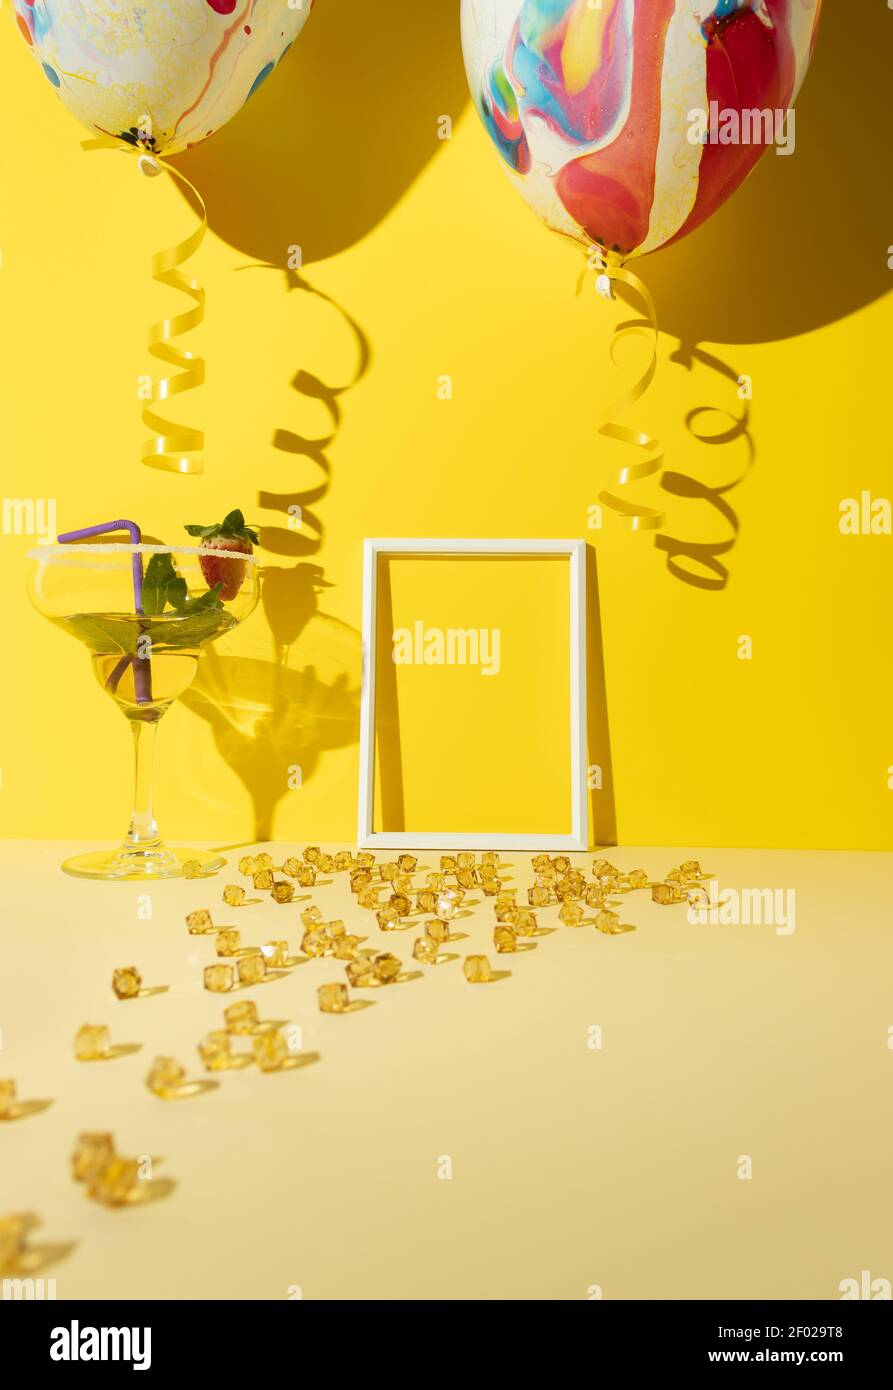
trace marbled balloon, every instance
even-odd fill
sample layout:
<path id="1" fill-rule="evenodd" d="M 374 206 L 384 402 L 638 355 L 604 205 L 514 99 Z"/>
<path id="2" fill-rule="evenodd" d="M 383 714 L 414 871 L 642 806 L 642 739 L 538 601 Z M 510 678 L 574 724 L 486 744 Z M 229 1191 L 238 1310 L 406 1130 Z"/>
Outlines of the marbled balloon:
<path id="1" fill-rule="evenodd" d="M 110 135 L 160 154 L 179 151 L 204 139 L 231 119 L 276 66 L 305 23 L 315 0 L 292 6 L 285 0 L 97 0 L 14 0 L 14 14 L 20 32 L 31 46 L 44 73 L 66 106 L 94 133 Z"/>
<path id="2" fill-rule="evenodd" d="M 687 233 L 713 213 L 736 189 L 776 137 L 807 73 L 823 0 L 602 0 L 596 5 L 589 0 L 462 0 L 462 32 L 467 73 L 479 114 L 524 197 L 549 226 L 588 245 L 595 241 L 622 258 L 646 253 Z M 698 113 L 702 113 L 707 132 L 698 136 Z"/>

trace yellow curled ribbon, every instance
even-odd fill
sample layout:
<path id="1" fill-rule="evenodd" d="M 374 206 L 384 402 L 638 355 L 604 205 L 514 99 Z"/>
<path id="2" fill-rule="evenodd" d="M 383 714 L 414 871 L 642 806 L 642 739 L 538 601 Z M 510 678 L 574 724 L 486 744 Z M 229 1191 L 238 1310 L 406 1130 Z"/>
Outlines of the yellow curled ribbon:
<path id="1" fill-rule="evenodd" d="M 149 328 L 149 354 L 169 366 L 179 369 L 178 375 L 163 376 L 156 384 L 154 400 L 165 401 L 203 384 L 205 380 L 205 364 L 202 358 L 171 340 L 199 326 L 205 315 L 205 290 L 196 279 L 184 273 L 180 267 L 198 251 L 208 230 L 207 211 L 201 195 L 185 176 L 157 156 L 136 146 L 132 147 L 110 137 L 81 142 L 84 149 L 113 149 L 138 156 L 142 170 L 154 174 L 163 171 L 184 186 L 200 218 L 199 225 L 193 233 L 173 247 L 156 253 L 152 256 L 152 276 L 157 282 L 185 293 L 195 301 L 195 307 L 172 317 L 162 319 Z M 154 433 L 142 446 L 141 460 L 147 466 L 184 475 L 195 475 L 203 472 L 204 432 L 166 420 L 147 404 L 142 413 L 143 424 Z"/>
<path id="2" fill-rule="evenodd" d="M 589 263 L 599 276 L 597 283 L 599 290 L 610 295 L 610 285 L 619 282 L 628 285 L 644 304 L 648 323 L 622 326 L 615 331 L 610 351 L 611 360 L 618 368 L 617 351 L 620 343 L 632 336 L 645 337 L 649 342 L 651 353 L 649 364 L 645 372 L 623 397 L 613 403 L 606 413 L 598 432 L 602 436 L 634 447 L 643 452 L 641 461 L 624 466 L 617 475 L 616 486 L 624 486 L 661 472 L 665 451 L 659 440 L 639 430 L 614 423 L 612 418 L 638 402 L 650 386 L 656 374 L 658 358 L 658 332 L 656 308 L 650 292 L 641 280 L 597 245 L 590 249 Z M 633 531 L 660 530 L 666 522 L 665 512 L 627 500 L 608 490 L 602 490 L 598 500 L 626 519 Z"/>

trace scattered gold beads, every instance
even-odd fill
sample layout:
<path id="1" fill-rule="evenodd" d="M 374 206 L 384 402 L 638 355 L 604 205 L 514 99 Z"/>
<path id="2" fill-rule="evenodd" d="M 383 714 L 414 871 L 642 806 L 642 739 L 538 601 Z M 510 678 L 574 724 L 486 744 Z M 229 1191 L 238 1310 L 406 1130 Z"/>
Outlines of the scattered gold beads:
<path id="1" fill-rule="evenodd" d="M 279 905 L 293 904 L 299 888 L 313 888 L 324 875 L 345 874 L 358 909 L 369 913 L 382 931 L 401 930 L 418 913 L 424 917 L 424 930 L 412 944 L 412 959 L 429 967 L 451 958 L 441 954 L 467 892 L 476 891 L 494 902 L 493 948 L 497 955 L 518 953 L 522 938 L 541 935 L 536 910 L 556 907 L 558 920 L 570 928 L 593 922 L 598 931 L 610 935 L 635 930 L 606 905 L 629 891 L 650 889 L 654 903 L 684 903 L 703 876 L 699 862 L 689 859 L 655 883 L 641 867 L 625 873 L 603 857 L 592 860 L 592 877 L 572 865 L 568 854 L 532 856 L 534 881 L 530 887 L 508 888 L 498 852 L 462 852 L 440 855 L 438 870 L 427 870 L 414 882 L 419 866 L 417 855 L 402 853 L 377 865 L 375 855 L 366 851 L 329 853 L 311 844 L 276 867 L 269 852 L 241 857 L 238 871 Z M 361 949 L 363 937 L 341 918 L 327 922 L 321 909 L 313 903 L 302 909 L 300 950 L 305 957 L 343 961 L 347 983 L 317 986 L 318 1007 L 322 1013 L 343 1013 L 351 1010 L 349 989 L 390 985 L 402 977 L 403 963 L 392 953 Z M 287 940 L 272 939 L 259 948 L 243 948 L 238 930 L 214 927 L 209 909 L 197 909 L 186 918 L 190 934 L 215 934 L 217 953 L 229 961 L 205 968 L 204 987 L 215 994 L 261 983 L 269 971 L 285 969 L 294 964 Z M 254 1060 L 263 1072 L 282 1069 L 290 1048 L 279 1027 L 261 1024 L 253 1003 L 241 1000 L 224 1010 L 224 1028 L 207 1034 L 198 1044 L 199 1057 L 208 1072 L 245 1064 L 251 1054 L 232 1052 L 232 1037 L 251 1037 Z M 146 1083 L 158 1094 L 169 1094 L 182 1085 L 183 1069 L 169 1059 L 156 1059 Z M 108 1029 L 82 1028 L 75 1045 L 76 1055 L 86 1061 L 109 1054 Z M 485 955 L 470 954 L 463 960 L 463 973 L 469 983 L 486 983 L 498 978 Z M 134 997 L 142 988 L 138 970 L 115 971 L 118 997 Z M 248 903 L 245 887 L 230 885 L 223 889 L 223 901 L 234 907 Z M 4 1108 L 4 1083 L 0 1082 L 0 1118 Z"/>
<path id="2" fill-rule="evenodd" d="M 228 1032 L 235 1035 L 251 1035 L 259 1025 L 257 1006 L 253 1000 L 235 1002 L 224 1009 L 224 1019 Z"/>
<path id="3" fill-rule="evenodd" d="M 15 1113 L 17 1096 L 17 1086 L 15 1080 L 9 1079 L 0 1079 L 0 1119 L 10 1118 Z"/>
<path id="4" fill-rule="evenodd" d="M 346 933 L 335 941 L 332 954 L 335 959 L 342 960 L 350 960 L 356 957 L 361 941 L 361 937 Z"/>
<path id="5" fill-rule="evenodd" d="M 186 923 L 190 934 L 194 934 L 201 935 L 213 930 L 212 918 L 208 909 L 199 909 L 188 914 L 186 918 Z"/>
<path id="6" fill-rule="evenodd" d="M 71 1158 L 72 1175 L 75 1181 L 80 1183 L 91 1180 L 115 1155 L 115 1144 L 112 1134 L 104 1132 L 84 1132 L 77 1138 Z"/>
<path id="7" fill-rule="evenodd" d="M 186 1073 L 184 1068 L 174 1059 L 167 1057 L 158 1057 L 152 1064 L 146 1078 L 146 1085 L 155 1095 L 163 1099 L 174 1099 L 186 1081 Z"/>
<path id="8" fill-rule="evenodd" d="M 373 967 L 376 980 L 382 984 L 389 984 L 395 982 L 402 971 L 402 963 L 395 955 L 388 953 L 382 953 L 375 956 L 373 960 Z"/>
<path id="9" fill-rule="evenodd" d="M 108 1027 L 95 1025 L 83 1025 L 78 1031 L 74 1039 L 74 1055 L 76 1060 L 83 1061 L 103 1060 L 107 1058 L 110 1050 L 110 1035 Z"/>
<path id="10" fill-rule="evenodd" d="M 635 930 L 633 926 L 621 924 L 618 917 L 616 921 L 603 925 L 598 925 L 598 930 L 610 935 L 614 935 L 626 933 Z"/>
<path id="11" fill-rule="evenodd" d="M 204 971 L 204 986 L 206 990 L 217 993 L 228 992 L 234 988 L 234 972 L 232 966 L 219 964 L 206 967 Z"/>
<path id="12" fill-rule="evenodd" d="M 131 966 L 117 969 L 113 972 L 112 987 L 117 997 L 122 1000 L 137 997 L 142 987 L 142 978 L 136 967 Z"/>
<path id="13" fill-rule="evenodd" d="M 439 955 L 439 942 L 426 935 L 414 941 L 412 954 L 414 959 L 425 964 L 435 964 Z"/>
<path id="14" fill-rule="evenodd" d="M 460 901 L 456 892 L 451 890 L 438 892 L 436 897 L 434 909 L 435 914 L 441 921 L 449 921 L 455 918 Z"/>
<path id="15" fill-rule="evenodd" d="M 482 983 L 489 982 L 493 976 L 488 958 L 484 955 L 468 955 L 463 962 L 463 970 L 466 980 L 470 983 Z"/>
<path id="16" fill-rule="evenodd" d="M 123 1206 L 134 1198 L 139 1177 L 139 1160 L 115 1156 L 89 1180 L 88 1187 L 88 1195 L 94 1200 L 104 1205 L 115 1207 Z"/>
<path id="17" fill-rule="evenodd" d="M 332 983 L 319 986 L 317 991 L 318 1005 L 321 1012 L 326 1013 L 340 1014 L 346 1012 L 349 1006 L 349 995 L 347 986 L 340 983 Z"/>
<path id="18" fill-rule="evenodd" d="M 280 1070 L 290 1054 L 287 1041 L 280 1031 L 274 1028 L 268 1028 L 254 1038 L 253 1047 L 255 1061 L 260 1070 L 266 1073 Z"/>
<path id="19" fill-rule="evenodd" d="M 374 984 L 376 979 L 372 956 L 366 955 L 360 955 L 356 959 L 349 961 L 345 967 L 345 971 L 350 985 L 354 987 L 364 987 Z"/>
<path id="20" fill-rule="evenodd" d="M 654 883 L 651 890 L 653 902 L 663 905 L 668 905 L 687 901 L 687 892 L 671 883 Z"/>
<path id="21" fill-rule="evenodd" d="M 517 938 L 516 933 L 510 925 L 497 925 L 494 931 L 494 946 L 498 954 L 517 952 Z"/>
<path id="22" fill-rule="evenodd" d="M 16 1272 L 27 1252 L 29 1234 L 40 1225 L 39 1217 L 32 1213 L 17 1213 L 0 1218 L 0 1273 L 9 1274 Z"/>
<path id="23" fill-rule="evenodd" d="M 560 920 L 566 925 L 573 927 L 577 927 L 582 923 L 584 915 L 583 910 L 577 902 L 567 900 L 563 902 L 558 914 Z"/>
<path id="24" fill-rule="evenodd" d="M 329 947 L 329 941 L 321 927 L 315 926 L 305 931 L 302 939 L 301 948 L 305 955 L 316 958 L 327 954 Z"/>
<path id="25" fill-rule="evenodd" d="M 537 918 L 535 912 L 526 908 L 516 909 L 513 919 L 508 923 L 518 936 L 527 937 L 535 936 L 539 931 Z"/>
<path id="26" fill-rule="evenodd" d="M 211 1071 L 225 1070 L 232 1065 L 233 1056 L 231 1049 L 231 1040 L 228 1032 L 220 1030 L 209 1033 L 198 1045 L 199 1056 L 206 1070 Z"/>
<path id="27" fill-rule="evenodd" d="M 262 951 L 258 950 L 240 956 L 237 963 L 238 977 L 241 983 L 247 985 L 256 984 L 263 980 L 266 974 L 266 964 Z"/>

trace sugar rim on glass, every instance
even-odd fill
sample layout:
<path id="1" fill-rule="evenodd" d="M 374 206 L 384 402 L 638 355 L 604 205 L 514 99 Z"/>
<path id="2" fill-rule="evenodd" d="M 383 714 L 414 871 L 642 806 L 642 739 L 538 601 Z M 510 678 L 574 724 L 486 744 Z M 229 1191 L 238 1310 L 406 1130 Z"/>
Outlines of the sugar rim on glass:
<path id="1" fill-rule="evenodd" d="M 27 558 L 52 563 L 64 562 L 69 556 L 90 555 L 106 556 L 110 554 L 143 555 L 161 554 L 199 556 L 240 560 L 250 564 L 257 564 L 257 556 L 248 553 L 208 547 L 169 546 L 144 543 L 134 545 L 122 543 L 98 544 L 66 543 L 38 547 L 28 552 Z"/>

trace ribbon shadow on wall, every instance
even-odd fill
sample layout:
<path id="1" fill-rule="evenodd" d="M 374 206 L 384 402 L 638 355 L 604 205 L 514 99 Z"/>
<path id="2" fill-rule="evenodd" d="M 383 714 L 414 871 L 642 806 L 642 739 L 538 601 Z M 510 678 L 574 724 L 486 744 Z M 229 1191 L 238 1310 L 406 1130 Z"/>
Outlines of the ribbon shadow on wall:
<path id="1" fill-rule="evenodd" d="M 213 231 L 252 260 L 244 269 L 276 271 L 287 294 L 313 294 L 347 335 L 355 366 L 343 382 L 326 382 L 313 369 L 311 341 L 301 347 L 301 363 L 290 368 L 295 397 L 325 411 L 330 427 L 322 437 L 310 437 L 283 423 L 272 431 L 278 462 L 266 488 L 258 491 L 258 507 L 281 514 L 284 523 L 261 526 L 262 551 L 283 561 L 263 564 L 263 609 L 267 625 L 252 623 L 206 662 L 185 703 L 210 725 L 218 749 L 253 798 L 255 840 L 273 839 L 276 811 L 292 789 L 314 777 L 324 753 L 359 741 L 360 633 L 323 612 L 322 597 L 331 586 L 324 569 L 325 525 L 319 509 L 332 483 L 334 447 L 342 424 L 345 397 L 373 366 L 373 348 L 367 334 L 346 308 L 313 286 L 306 267 L 355 245 L 383 220 L 442 146 L 436 137 L 438 116 L 458 117 L 467 101 L 454 0 L 323 0 L 314 10 L 299 45 L 232 124 L 176 160 L 179 168 L 203 191 Z M 300 247 L 301 270 L 293 267 L 295 246 Z"/>
<path id="2" fill-rule="evenodd" d="M 686 420 L 693 438 L 709 448 L 700 474 L 666 469 L 662 488 L 696 508 L 708 504 L 716 527 L 715 543 L 689 542 L 681 535 L 660 534 L 654 539 L 675 578 L 705 590 L 722 590 L 729 580 L 728 557 L 741 529 L 731 495 L 755 461 L 748 404 L 737 401 L 737 381 L 749 371 L 741 347 L 731 354 L 700 346 L 773 342 L 806 333 L 842 319 L 885 295 L 892 285 L 887 250 L 893 238 L 893 181 L 883 173 L 882 134 L 888 124 L 888 76 L 893 67 L 893 16 L 884 5 L 846 5 L 825 3 L 814 59 L 796 108 L 795 143 L 790 156 L 766 155 L 736 195 L 694 234 L 643 262 L 643 274 L 657 302 L 661 329 L 679 340 L 672 362 L 690 372 L 696 362 L 715 373 L 715 399 L 689 412 Z"/>

